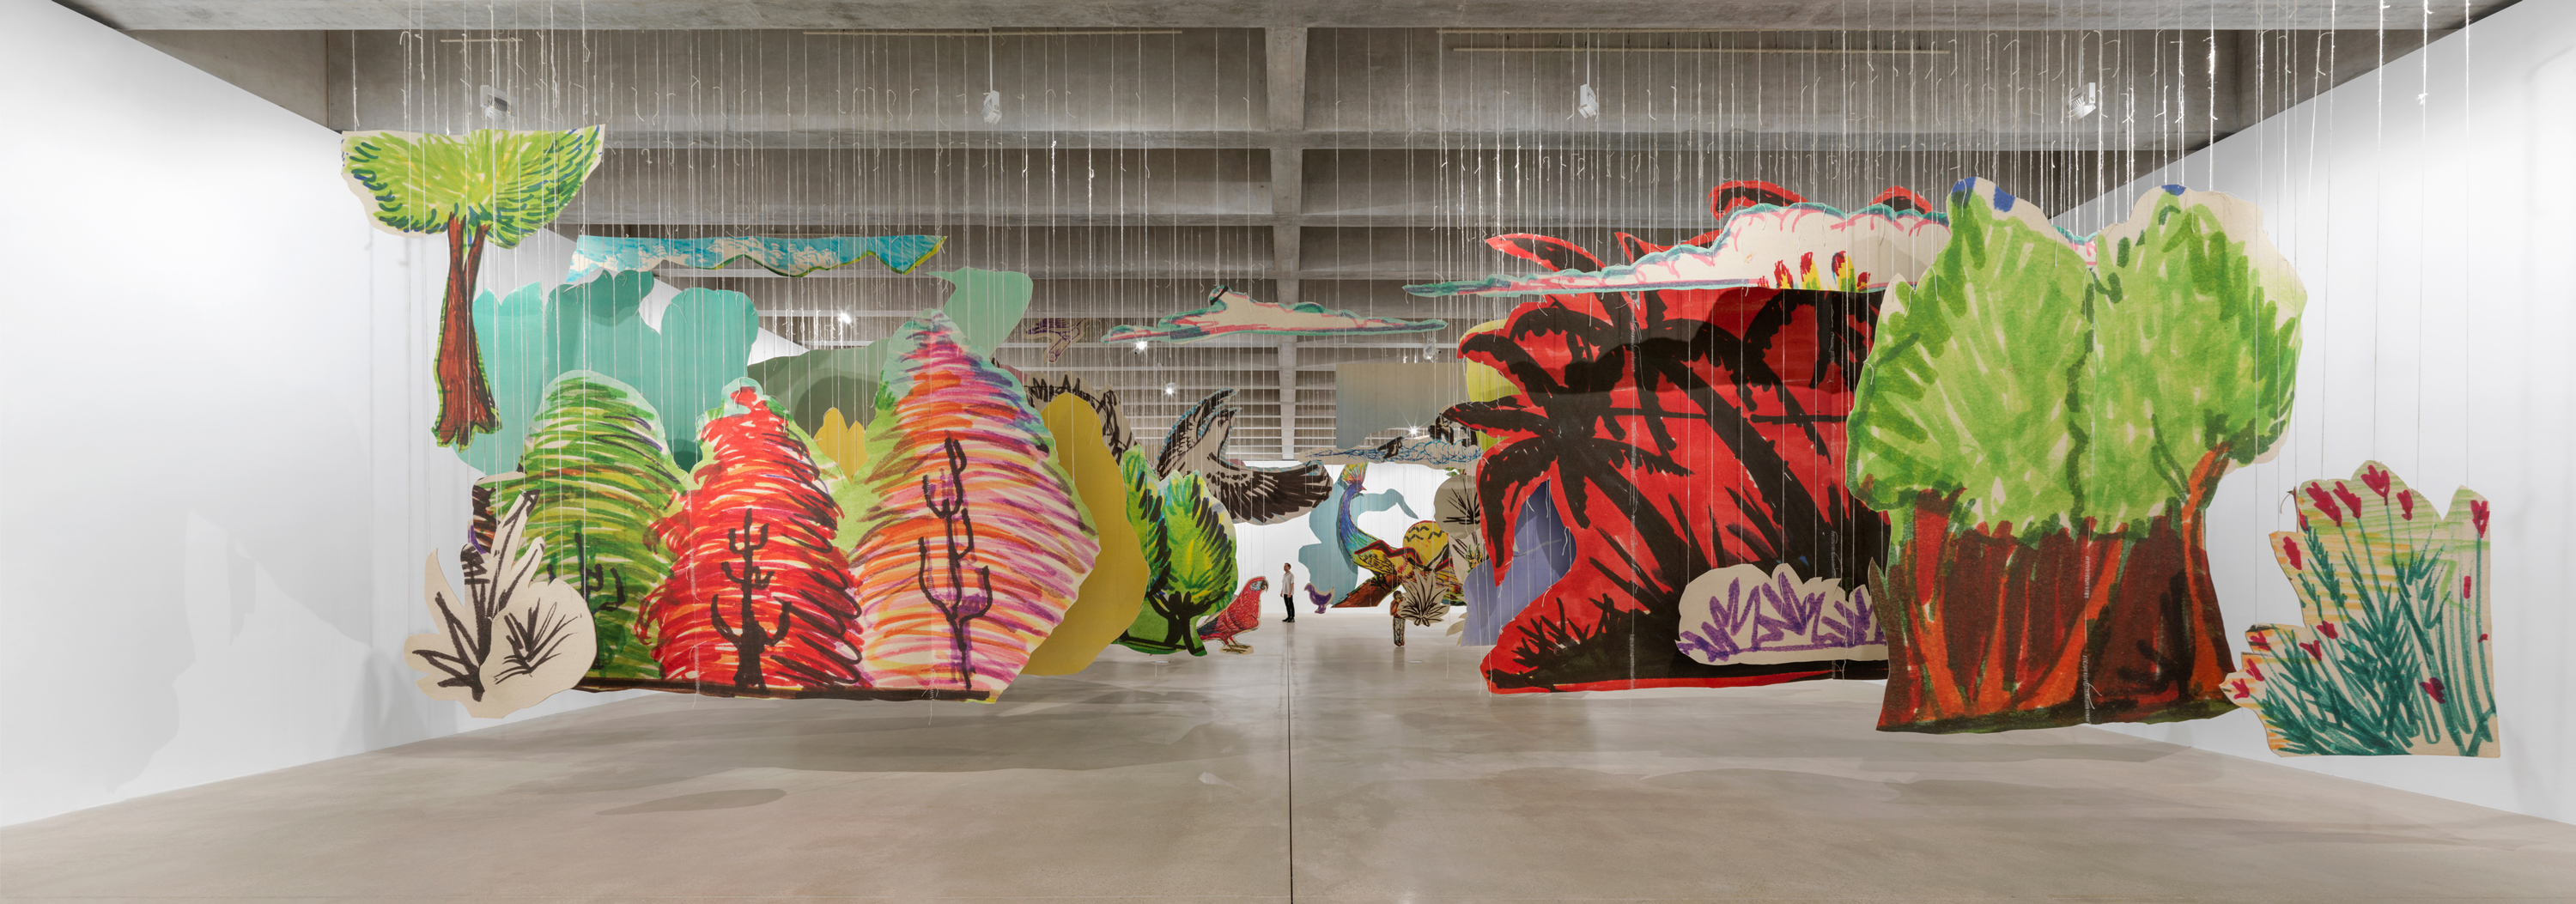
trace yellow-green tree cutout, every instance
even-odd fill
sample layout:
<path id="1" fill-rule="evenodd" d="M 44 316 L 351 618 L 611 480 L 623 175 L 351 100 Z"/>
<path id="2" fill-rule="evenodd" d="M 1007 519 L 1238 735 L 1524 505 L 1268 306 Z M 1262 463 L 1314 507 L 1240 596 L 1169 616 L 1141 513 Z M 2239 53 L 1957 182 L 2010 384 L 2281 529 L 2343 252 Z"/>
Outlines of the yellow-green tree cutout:
<path id="1" fill-rule="evenodd" d="M 566 131 L 477 130 L 463 136 L 383 131 L 346 133 L 342 143 L 343 172 L 353 192 L 365 200 L 377 227 L 396 234 L 445 234 L 449 248 L 448 272 L 441 312 L 440 337 L 435 367 L 441 410 L 432 432 L 439 445 L 465 449 L 476 433 L 491 433 L 501 428 L 474 332 L 472 306 L 481 253 L 487 242 L 510 249 L 557 217 L 603 158 L 602 126 Z"/>
<path id="2" fill-rule="evenodd" d="M 2243 667 L 2223 685 L 2230 698 L 2261 716 L 2271 748 L 2279 755 L 2446 755 L 2494 758 L 2499 754 L 2487 601 L 2490 504 L 2465 486 L 2458 491 L 2446 515 L 2376 461 L 2364 463 L 2351 480 L 2318 480 L 2297 490 L 2300 530 L 2273 533 L 2272 551 L 2301 600 L 2303 626 L 2259 624 L 2249 629 Z"/>

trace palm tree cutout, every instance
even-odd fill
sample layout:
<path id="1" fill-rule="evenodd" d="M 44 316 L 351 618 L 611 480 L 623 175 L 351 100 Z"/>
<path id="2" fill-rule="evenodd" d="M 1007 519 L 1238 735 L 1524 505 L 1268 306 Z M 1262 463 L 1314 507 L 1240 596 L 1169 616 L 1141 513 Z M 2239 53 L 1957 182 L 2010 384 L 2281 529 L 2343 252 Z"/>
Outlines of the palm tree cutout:
<path id="1" fill-rule="evenodd" d="M 568 131 L 477 130 L 465 136 L 377 131 L 347 133 L 343 140 L 343 169 L 353 191 L 366 200 L 378 227 L 397 234 L 446 234 L 450 253 L 435 369 L 441 410 L 432 431 L 439 445 L 466 448 L 476 433 L 496 432 L 500 425 L 477 346 L 472 311 L 480 255 L 487 241 L 507 250 L 554 219 L 570 201 L 603 157 L 602 126 Z"/>

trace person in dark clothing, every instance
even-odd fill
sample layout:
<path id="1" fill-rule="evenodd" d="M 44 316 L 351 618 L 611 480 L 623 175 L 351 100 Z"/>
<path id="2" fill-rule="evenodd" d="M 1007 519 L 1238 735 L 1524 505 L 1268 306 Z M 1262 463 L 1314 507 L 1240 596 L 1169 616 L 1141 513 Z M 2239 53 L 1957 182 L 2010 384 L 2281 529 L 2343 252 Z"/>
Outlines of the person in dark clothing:
<path id="1" fill-rule="evenodd" d="M 1293 622 L 1297 617 L 1295 602 L 1293 574 L 1293 563 L 1283 563 L 1280 595 L 1286 614 L 1284 621 Z"/>

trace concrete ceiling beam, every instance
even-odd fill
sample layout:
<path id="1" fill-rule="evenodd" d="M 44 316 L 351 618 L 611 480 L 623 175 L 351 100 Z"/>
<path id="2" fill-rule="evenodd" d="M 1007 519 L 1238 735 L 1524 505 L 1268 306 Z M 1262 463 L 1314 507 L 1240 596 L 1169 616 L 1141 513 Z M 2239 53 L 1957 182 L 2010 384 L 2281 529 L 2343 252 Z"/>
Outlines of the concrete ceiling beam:
<path id="1" fill-rule="evenodd" d="M 2019 0 L 1909 5 L 1822 0 L 1584 0 L 1491 0 L 1464 4 L 1449 0 L 949 0 L 592 0 L 576 3 L 563 0 L 77 0 L 80 7 L 119 27 L 163 29 L 380 29 L 429 28 L 979 30 L 1006 24 L 1016 28 L 1140 29 L 1274 24 L 1326 28 L 1507 27 L 1614 31 L 1631 28 L 1704 29 L 1717 22 L 1739 30 L 1852 28 L 1877 18 L 1915 28 L 2123 29 L 2150 28 L 2362 28 L 2394 17 L 2402 27 L 2415 25 L 2415 11 L 2393 17 L 2371 4 L 2281 3 L 2178 3 L 2171 0 L 2091 0 L 2076 4 L 2047 0 Z M 2463 4 L 2450 3 L 2433 10 L 2434 27 L 2457 27 Z M 2512 0 L 2476 0 L 2470 12 L 2481 15 Z"/>

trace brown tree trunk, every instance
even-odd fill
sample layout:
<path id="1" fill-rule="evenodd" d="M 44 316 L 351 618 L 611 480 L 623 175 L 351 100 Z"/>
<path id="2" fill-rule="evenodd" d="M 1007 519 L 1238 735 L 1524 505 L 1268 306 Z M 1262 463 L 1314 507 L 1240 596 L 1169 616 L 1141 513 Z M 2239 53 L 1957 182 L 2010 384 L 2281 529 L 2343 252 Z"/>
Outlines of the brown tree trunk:
<path id="1" fill-rule="evenodd" d="M 432 432 L 439 445 L 462 449 L 468 447 L 475 433 L 496 432 L 500 426 L 479 353 L 479 347 L 473 324 L 473 303 L 480 258 L 488 230 L 477 226 L 469 234 L 462 218 L 448 222 L 449 270 L 441 311 L 439 344 L 433 370 L 439 387 L 440 411 Z"/>
<path id="2" fill-rule="evenodd" d="M 2230 706 L 2217 687 L 2232 665 L 2201 544 L 2197 506 L 2206 505 L 2207 491 L 2197 485 L 2179 513 L 2150 520 L 2140 532 L 2111 536 L 2064 529 L 2026 542 L 2002 526 L 1987 531 L 1951 522 L 1951 500 L 1927 495 L 1910 508 L 1905 543 L 1873 588 L 1890 643 L 1890 682 L 1880 721 L 1881 730 L 1940 732 L 2009 730 L 2117 721 L 2149 722 L 2208 717 Z"/>

